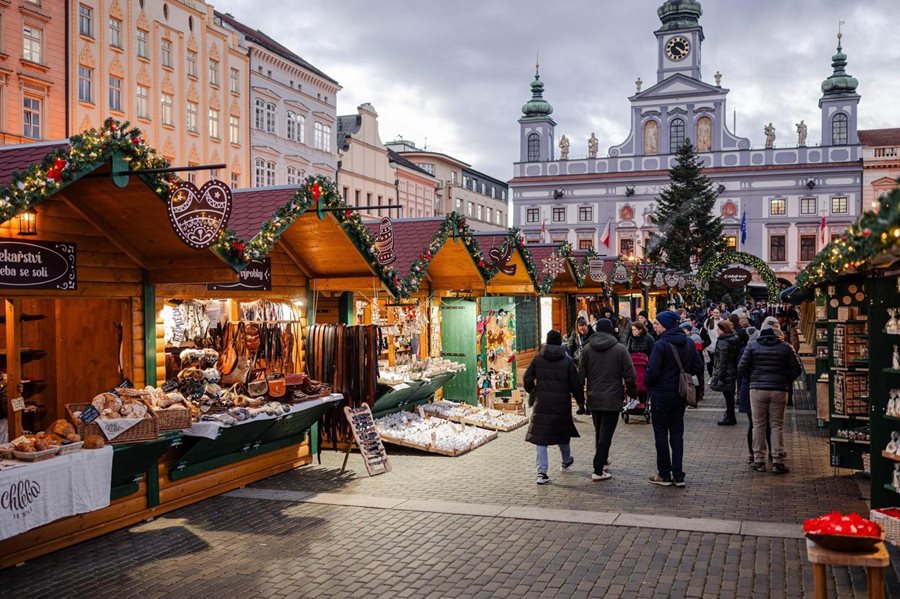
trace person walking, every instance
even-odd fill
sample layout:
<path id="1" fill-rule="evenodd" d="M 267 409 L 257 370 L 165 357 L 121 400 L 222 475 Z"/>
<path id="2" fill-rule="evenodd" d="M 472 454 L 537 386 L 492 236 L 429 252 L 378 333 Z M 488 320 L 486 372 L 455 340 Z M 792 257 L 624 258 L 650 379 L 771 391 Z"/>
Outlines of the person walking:
<path id="1" fill-rule="evenodd" d="M 637 353 L 643 353 L 650 357 L 654 343 L 654 339 L 649 335 L 645 325 L 640 322 L 635 322 L 631 324 L 631 333 L 627 340 L 626 348 L 630 354 Z"/>
<path id="2" fill-rule="evenodd" d="M 658 337 L 651 354 L 645 380 L 650 393 L 652 412 L 651 421 L 654 433 L 657 458 L 657 474 L 649 479 L 653 485 L 685 487 L 685 473 L 683 469 L 685 400 L 679 392 L 679 379 L 682 371 L 698 377 L 702 374 L 703 362 L 693 343 L 679 327 L 679 316 L 670 310 L 657 314 L 654 324 Z"/>
<path id="3" fill-rule="evenodd" d="M 733 426 L 737 424 L 735 413 L 735 384 L 737 376 L 737 359 L 741 343 L 730 320 L 725 319 L 718 322 L 717 327 L 719 333 L 715 348 L 714 366 L 710 386 L 713 390 L 722 392 L 725 397 L 726 411 L 723 419 L 716 423 L 720 426 Z"/>
<path id="4" fill-rule="evenodd" d="M 647 310 L 641 310 L 638 314 L 638 318 L 636 322 L 638 322 L 644 325 L 645 329 L 650 337 L 655 341 L 656 335 L 653 330 L 653 326 L 649 319 Z"/>
<path id="5" fill-rule="evenodd" d="M 584 404 L 583 390 L 574 362 L 562 346 L 562 336 L 558 330 L 549 330 L 545 346 L 528 367 L 524 376 L 524 387 L 527 393 L 535 392 L 535 402 L 529 427 L 526 436 L 526 441 L 536 445 L 537 485 L 548 484 L 548 445 L 559 445 L 563 469 L 568 469 L 574 462 L 570 448 L 570 438 L 580 436 L 574 424 L 571 409 L 571 398 L 573 394 L 579 406 Z"/>
<path id="6" fill-rule="evenodd" d="M 716 345 L 716 341 L 718 336 L 718 329 L 717 325 L 721 318 L 721 313 L 717 307 L 711 307 L 708 318 L 704 321 L 703 328 L 710 341 L 710 345 L 713 349 L 708 351 L 709 359 L 707 363 L 707 370 L 710 376 L 712 376 L 714 365 L 714 349 Z"/>
<path id="7" fill-rule="evenodd" d="M 738 409 L 740 413 L 747 414 L 748 420 L 747 440 L 748 452 L 748 458 L 747 463 L 752 466 L 755 462 L 753 446 L 753 423 L 752 410 L 750 399 L 749 377 L 738 372 L 736 384 L 737 390 L 737 399 Z M 766 432 L 766 437 L 769 448 L 769 459 L 771 462 L 772 457 L 771 450 L 771 426 L 767 421 Z M 752 325 L 746 328 L 751 341 L 755 341 L 758 337 L 758 332 Z M 740 348 L 738 356 L 738 362 L 739 364 L 749 344 Z"/>
<path id="8" fill-rule="evenodd" d="M 750 343 L 742 356 L 737 369 L 744 376 L 749 378 L 750 404 L 753 422 L 753 444 L 754 460 L 753 469 L 759 472 L 766 472 L 765 460 L 767 445 L 765 434 L 767 424 L 771 425 L 771 435 L 772 473 L 783 474 L 790 471 L 784 462 L 786 455 L 784 450 L 783 425 L 788 391 L 793 382 L 802 372 L 802 366 L 796 353 L 791 346 L 780 339 L 773 328 L 764 328 L 756 341 Z"/>
<path id="9" fill-rule="evenodd" d="M 598 320 L 597 331 L 590 339 L 582 354 L 582 362 L 587 381 L 587 406 L 592 416 L 595 429 L 595 450 L 592 481 L 608 480 L 612 476 L 603 469 L 607 462 L 613 436 L 624 402 L 627 388 L 629 396 L 634 396 L 637 390 L 635 370 L 630 356 L 626 348 L 616 338 L 612 322 L 607 319 Z"/>
<path id="10" fill-rule="evenodd" d="M 588 324 L 585 316 L 579 316 L 576 320 L 576 324 L 575 329 L 570 336 L 566 348 L 569 355 L 576 365 L 582 389 L 584 388 L 585 380 L 584 372 L 581 366 L 581 355 L 584 347 L 587 343 L 589 338 L 594 334 L 593 328 Z M 582 415 L 587 413 L 583 402 L 577 405 L 579 406 L 575 414 Z"/>

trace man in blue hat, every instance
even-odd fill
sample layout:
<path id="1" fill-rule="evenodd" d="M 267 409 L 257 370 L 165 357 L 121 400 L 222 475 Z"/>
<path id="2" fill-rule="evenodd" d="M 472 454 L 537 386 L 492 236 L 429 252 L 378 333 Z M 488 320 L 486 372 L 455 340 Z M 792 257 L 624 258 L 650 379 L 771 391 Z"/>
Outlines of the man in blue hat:
<path id="1" fill-rule="evenodd" d="M 683 452 L 684 416 L 686 404 L 679 390 L 679 378 L 682 370 L 698 378 L 703 374 L 703 361 L 689 337 L 679 328 L 680 318 L 675 311 L 664 311 L 656 315 L 654 327 L 658 337 L 651 354 L 645 377 L 645 383 L 650 393 L 653 425 L 657 457 L 657 474 L 650 478 L 650 483 L 661 486 L 675 486 L 681 488 L 686 486 L 683 468 Z"/>

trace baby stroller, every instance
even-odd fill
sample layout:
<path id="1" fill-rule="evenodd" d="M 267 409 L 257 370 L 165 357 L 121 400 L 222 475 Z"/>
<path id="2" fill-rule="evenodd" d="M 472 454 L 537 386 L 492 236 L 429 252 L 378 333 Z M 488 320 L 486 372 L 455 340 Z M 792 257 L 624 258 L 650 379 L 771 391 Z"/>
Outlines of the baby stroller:
<path id="1" fill-rule="evenodd" d="M 642 353 L 630 353 L 634 365 L 636 376 L 636 386 L 637 390 L 636 397 L 626 397 L 625 403 L 622 409 L 621 417 L 626 424 L 629 422 L 631 416 L 643 417 L 648 424 L 651 420 L 650 405 L 647 389 L 644 380 L 647 367 L 649 360 L 646 354 Z"/>

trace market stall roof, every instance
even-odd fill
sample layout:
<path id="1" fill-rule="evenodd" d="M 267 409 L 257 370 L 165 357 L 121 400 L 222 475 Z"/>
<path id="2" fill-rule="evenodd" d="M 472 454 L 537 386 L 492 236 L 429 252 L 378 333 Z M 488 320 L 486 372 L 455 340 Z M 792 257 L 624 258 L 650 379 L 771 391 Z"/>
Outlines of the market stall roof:
<path id="1" fill-rule="evenodd" d="M 485 262 L 478 245 L 465 222 L 465 218 L 454 212 L 446 217 L 399 219 L 391 221 L 394 261 L 390 265 L 397 273 L 409 293 L 418 289 L 423 280 L 427 280 L 433 289 L 445 291 L 454 290 L 465 290 L 473 292 L 484 292 L 486 267 L 478 265 Z M 377 245 L 384 241 L 379 239 L 382 226 L 382 220 L 365 222 L 367 230 Z"/>
<path id="2" fill-rule="evenodd" d="M 523 250 L 524 238 L 518 230 L 513 229 L 508 231 L 475 233 L 474 235 L 489 267 L 496 271 L 488 283 L 487 292 L 494 294 L 534 294 L 538 283 L 538 276 L 534 264 Z M 498 261 L 504 261 L 503 268 L 498 268 Z"/>
<path id="3" fill-rule="evenodd" d="M 231 282 L 237 280 L 237 273 L 213 250 L 195 250 L 182 243 L 173 230 L 168 217 L 166 201 L 157 189 L 158 180 L 132 175 L 120 179 L 118 186 L 113 180 L 113 163 L 117 173 L 128 170 L 131 159 L 136 163 L 147 157 L 146 147 L 131 140 L 106 139 L 103 146 L 89 138 L 77 136 L 71 140 L 30 146 L 0 146 L 0 164 L 4 165 L 0 179 L 0 220 L 4 222 L 26 210 L 39 205 L 51 197 L 59 198 L 75 213 L 105 236 L 110 243 L 148 273 L 149 283 Z M 58 171 L 54 167 L 54 163 L 65 164 Z"/>
<path id="4" fill-rule="evenodd" d="M 229 227 L 239 243 L 252 246 L 255 242 L 265 244 L 266 238 L 271 238 L 271 244 L 283 249 L 300 270 L 310 279 L 311 288 L 316 290 L 347 291 L 389 288 L 376 271 L 366 253 L 371 244 L 367 235 L 355 242 L 335 211 L 326 212 L 324 220 L 318 217 L 315 204 L 308 205 L 299 198 L 307 186 L 289 185 L 241 190 L 234 192 L 234 205 Z M 296 216 L 283 216 L 294 203 L 298 206 Z M 351 222 L 345 215 L 341 215 L 348 226 Z"/>
<path id="5" fill-rule="evenodd" d="M 534 265 L 538 281 L 536 288 L 539 293 L 577 291 L 579 275 L 570 255 L 566 255 L 564 244 L 544 243 L 540 244 L 528 244 L 524 248 Z"/>

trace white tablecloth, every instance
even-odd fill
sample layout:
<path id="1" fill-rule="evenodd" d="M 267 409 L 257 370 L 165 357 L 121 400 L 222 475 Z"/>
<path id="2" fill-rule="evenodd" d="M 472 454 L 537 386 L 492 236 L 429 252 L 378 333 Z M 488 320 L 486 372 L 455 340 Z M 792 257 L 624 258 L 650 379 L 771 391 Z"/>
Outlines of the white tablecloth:
<path id="1" fill-rule="evenodd" d="M 268 420 L 288 418 L 292 415 L 317 406 L 337 400 L 343 399 L 342 394 L 331 394 L 331 395 L 293 405 L 289 413 L 278 416 L 272 416 L 262 413 L 251 419 L 239 422 L 231 426 L 238 426 L 263 420 Z M 185 436 L 200 437 L 212 439 L 216 439 L 221 428 L 231 428 L 227 425 L 216 421 L 201 421 L 193 423 L 190 429 L 185 429 L 182 431 Z"/>
<path id="2" fill-rule="evenodd" d="M 96 510 L 108 506 L 110 502 L 111 478 L 113 451 L 111 445 L 97 450 L 82 450 L 69 455 L 59 456 L 0 472 L 0 541 L 64 517 Z"/>

